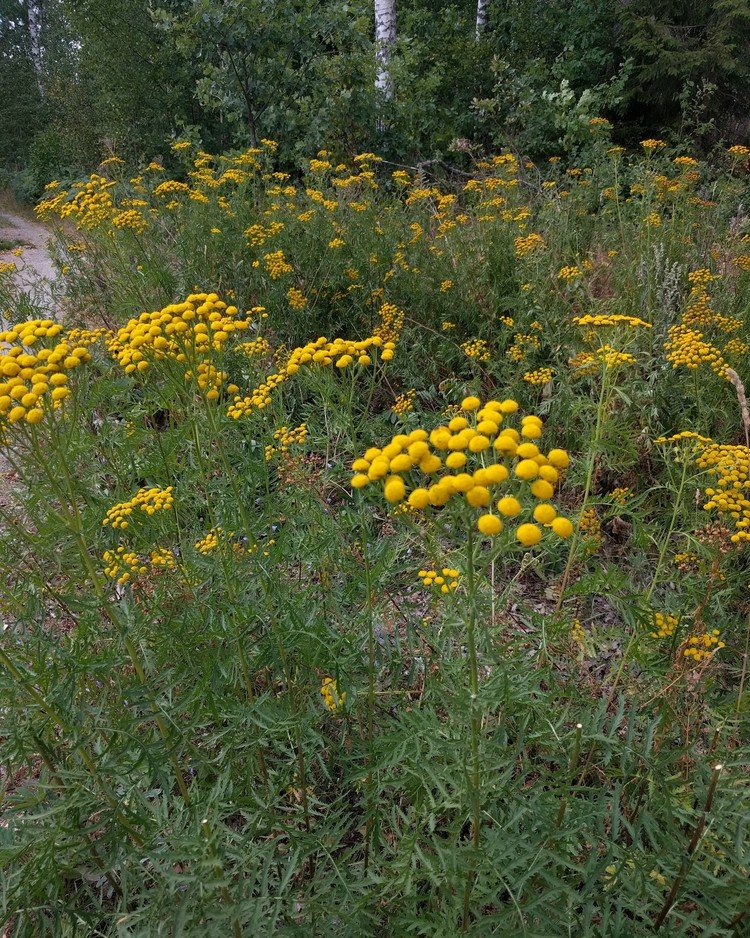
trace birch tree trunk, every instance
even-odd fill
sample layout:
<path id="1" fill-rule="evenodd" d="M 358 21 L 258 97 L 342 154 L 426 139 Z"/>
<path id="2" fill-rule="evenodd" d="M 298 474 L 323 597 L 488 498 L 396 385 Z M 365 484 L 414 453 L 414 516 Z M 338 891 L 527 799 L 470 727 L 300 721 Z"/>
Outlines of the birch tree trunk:
<path id="1" fill-rule="evenodd" d="M 41 34 L 43 11 L 42 0 L 27 0 L 26 4 L 30 53 L 40 94 L 43 96 L 44 92 L 42 78 L 42 53 Z"/>
<path id="2" fill-rule="evenodd" d="M 478 42 L 488 22 L 489 6 L 490 0 L 477 0 L 476 27 L 476 39 Z"/>
<path id="3" fill-rule="evenodd" d="M 377 71 L 376 76 L 376 89 L 381 92 L 386 100 L 391 100 L 393 96 L 393 84 L 389 69 L 392 48 L 396 40 L 396 0 L 374 0 L 375 22 L 375 42 Z"/>

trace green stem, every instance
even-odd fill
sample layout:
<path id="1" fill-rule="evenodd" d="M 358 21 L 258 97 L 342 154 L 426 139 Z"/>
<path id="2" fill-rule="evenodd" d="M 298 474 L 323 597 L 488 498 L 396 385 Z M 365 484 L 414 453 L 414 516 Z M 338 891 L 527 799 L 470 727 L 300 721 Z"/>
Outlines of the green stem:
<path id="1" fill-rule="evenodd" d="M 581 515 L 586 510 L 592 486 L 593 478 L 602 429 L 605 406 L 605 391 L 607 387 L 608 370 L 605 364 L 603 371 L 599 399 L 597 407 L 597 418 L 590 453 L 581 508 Z M 580 538 L 580 526 L 577 524 L 574 531 L 567 562 L 560 587 L 557 601 L 554 612 L 555 616 L 559 615 L 562 608 L 566 590 Z"/>
<path id="2" fill-rule="evenodd" d="M 479 749 L 481 725 L 481 716 L 478 700 L 478 664 L 476 642 L 476 583 L 474 561 L 474 530 L 470 522 L 467 535 L 467 591 L 468 595 L 467 642 L 469 658 L 471 764 L 470 769 L 470 790 L 472 813 L 472 836 L 473 854 L 468 870 L 464 898 L 462 927 L 464 931 L 469 929 L 470 900 L 476 875 L 476 865 L 478 860 L 481 834 L 481 810 Z"/>
<path id="3" fill-rule="evenodd" d="M 670 891 L 653 925 L 654 932 L 658 932 L 675 901 L 683 881 L 691 865 L 693 855 L 699 843 L 705 827 L 708 815 L 710 813 L 719 777 L 723 767 L 720 763 L 714 767 L 703 811 L 698 821 L 677 875 Z"/>

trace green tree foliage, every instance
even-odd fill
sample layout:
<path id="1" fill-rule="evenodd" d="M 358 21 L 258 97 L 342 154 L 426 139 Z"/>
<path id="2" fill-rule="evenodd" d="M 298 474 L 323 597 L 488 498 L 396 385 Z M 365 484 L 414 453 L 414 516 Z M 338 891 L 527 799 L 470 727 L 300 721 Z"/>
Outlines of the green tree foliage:
<path id="1" fill-rule="evenodd" d="M 0 108 L 0 167 L 20 166 L 26 161 L 34 134 L 42 124 L 42 104 L 31 58 L 26 7 L 22 0 L 0 0 L 0 87 L 3 99 Z"/>
<path id="2" fill-rule="evenodd" d="M 634 1 L 621 7 L 618 16 L 622 52 L 634 60 L 634 72 L 629 88 L 630 118 L 640 126 L 675 125 L 681 116 L 681 97 L 691 90 L 709 89 L 710 97 L 704 95 L 704 105 L 711 110 L 718 130 L 739 126 L 748 119 L 750 87 L 750 2 L 746 0 L 674 0 L 657 4 L 643 0 Z"/>
<path id="3" fill-rule="evenodd" d="M 60 0 L 61 25 L 68 33 L 57 45 L 57 77 L 61 93 L 55 104 L 65 112 L 64 94 L 69 94 L 71 81 L 83 86 L 88 115 L 96 138 L 130 155 L 152 155 L 162 150 L 164 137 L 176 126 L 203 122 L 203 115 L 192 94 L 197 72 L 192 66 L 174 55 L 171 41 L 155 24 L 148 4 L 137 0 Z M 216 131 L 209 121 L 205 121 L 205 132 L 210 139 Z M 169 6 L 176 12 L 183 4 L 178 0 Z"/>
<path id="4" fill-rule="evenodd" d="M 207 113 L 217 115 L 233 136 L 234 142 L 255 144 L 264 136 L 279 139 L 289 154 L 322 144 L 333 128 L 342 132 L 347 124 L 364 132 L 370 110 L 369 92 L 373 71 L 370 53 L 368 5 L 361 0 L 320 4 L 311 0 L 287 0 L 271 3 L 266 0 L 192 0 L 184 8 L 160 9 L 155 16 L 165 36 L 170 37 L 183 64 L 197 69 L 196 94 Z"/>
<path id="5" fill-rule="evenodd" d="M 340 157 L 371 149 L 405 164 L 455 155 L 456 151 L 510 143 L 532 156 L 579 151 L 588 144 L 586 122 L 592 116 L 607 116 L 624 142 L 647 133 L 688 137 L 708 147 L 722 136 L 740 140 L 750 118 L 750 0 L 669 0 L 656 6 L 643 0 L 510 0 L 490 3 L 487 23 L 476 39 L 476 0 L 398 0 L 397 35 L 390 62 L 394 93 L 387 102 L 379 101 L 375 85 L 374 10 L 370 0 L 44 0 L 41 36 L 43 97 L 37 83 L 29 41 L 27 0 L 0 0 L 0 76 L 5 97 L 0 123 L 0 167 L 27 167 L 22 189 L 33 196 L 42 178 L 66 173 L 66 167 L 91 167 L 111 149 L 139 161 L 167 154 L 162 142 L 177 134 L 199 141 L 211 151 L 251 145 L 264 137 L 277 140 L 282 163 L 298 167 L 302 157 L 323 147 Z"/>

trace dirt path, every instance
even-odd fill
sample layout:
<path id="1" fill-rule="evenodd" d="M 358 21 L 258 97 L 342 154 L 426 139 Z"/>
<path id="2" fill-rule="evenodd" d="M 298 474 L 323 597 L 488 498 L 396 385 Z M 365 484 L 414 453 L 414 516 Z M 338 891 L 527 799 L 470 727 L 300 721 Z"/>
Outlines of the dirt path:
<path id="1" fill-rule="evenodd" d="M 15 277 L 16 282 L 23 290 L 35 292 L 55 282 L 57 278 L 56 270 L 46 245 L 49 237 L 47 230 L 39 223 L 16 212 L 0 207 L 0 261 L 16 263 L 17 269 Z M 13 255 L 12 250 L 22 248 L 24 253 L 19 257 Z"/>

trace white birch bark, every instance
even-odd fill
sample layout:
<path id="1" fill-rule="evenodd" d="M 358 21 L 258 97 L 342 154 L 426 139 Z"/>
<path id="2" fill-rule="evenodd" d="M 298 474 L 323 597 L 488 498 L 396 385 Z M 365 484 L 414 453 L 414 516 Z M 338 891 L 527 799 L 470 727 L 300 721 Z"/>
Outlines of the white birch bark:
<path id="1" fill-rule="evenodd" d="M 381 92 L 386 100 L 391 100 L 393 96 L 393 84 L 389 69 L 392 48 L 396 40 L 396 0 L 374 0 L 375 20 L 375 45 L 377 70 L 376 75 L 376 89 Z"/>
<path id="2" fill-rule="evenodd" d="M 30 53 L 40 94 L 44 93 L 42 81 L 42 53 L 41 34 L 43 10 L 41 0 L 26 0 Z"/>
<path id="3" fill-rule="evenodd" d="M 477 0 L 476 25 L 476 39 L 478 42 L 488 22 L 489 8 L 489 4 L 490 0 Z"/>

